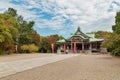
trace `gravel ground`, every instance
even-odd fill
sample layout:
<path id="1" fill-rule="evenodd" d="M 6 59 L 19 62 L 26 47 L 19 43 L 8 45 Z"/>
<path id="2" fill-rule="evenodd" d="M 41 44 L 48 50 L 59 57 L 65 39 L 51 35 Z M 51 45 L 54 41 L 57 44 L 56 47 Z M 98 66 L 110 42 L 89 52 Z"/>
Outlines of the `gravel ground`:
<path id="1" fill-rule="evenodd" d="M 45 53 L 33 53 L 31 54 L 18 54 L 4 55 L 0 55 L 0 62 L 4 62 L 11 61 L 20 60 L 34 58 L 45 57 L 55 55 L 57 54 Z"/>
<path id="2" fill-rule="evenodd" d="M 81 55 L 71 58 L 60 61 L 53 63 L 49 64 L 36 68 L 22 72 L 12 75 L 2 78 L 0 80 L 120 80 L 120 60 L 119 58 L 115 58 L 108 55 Z"/>

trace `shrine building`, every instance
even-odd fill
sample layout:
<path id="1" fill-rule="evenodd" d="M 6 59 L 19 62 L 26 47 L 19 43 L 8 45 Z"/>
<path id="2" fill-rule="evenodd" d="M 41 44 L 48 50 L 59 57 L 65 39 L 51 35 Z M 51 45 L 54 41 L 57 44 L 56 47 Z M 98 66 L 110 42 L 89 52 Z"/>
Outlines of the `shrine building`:
<path id="1" fill-rule="evenodd" d="M 77 31 L 67 39 L 63 39 L 56 42 L 59 44 L 59 48 L 60 52 L 65 52 L 66 48 L 67 50 L 68 48 L 69 52 L 74 53 L 78 53 L 93 52 L 99 52 L 100 50 L 100 46 L 103 40 L 104 39 L 101 39 L 95 38 L 95 34 L 91 33 L 86 34 L 81 31 L 79 26 L 77 30 Z"/>

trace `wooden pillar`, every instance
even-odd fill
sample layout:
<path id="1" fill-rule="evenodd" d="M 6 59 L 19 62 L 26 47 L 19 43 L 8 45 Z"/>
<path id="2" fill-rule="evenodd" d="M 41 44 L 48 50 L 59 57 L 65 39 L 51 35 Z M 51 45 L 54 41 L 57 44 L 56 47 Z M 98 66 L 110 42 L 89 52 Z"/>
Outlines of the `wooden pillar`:
<path id="1" fill-rule="evenodd" d="M 74 41 L 74 55 L 76 52 L 76 43 Z"/>
<path id="2" fill-rule="evenodd" d="M 84 52 L 84 42 L 82 42 L 82 52 Z"/>
<path id="3" fill-rule="evenodd" d="M 72 45 L 72 41 L 71 44 L 71 51 L 73 49 Z"/>

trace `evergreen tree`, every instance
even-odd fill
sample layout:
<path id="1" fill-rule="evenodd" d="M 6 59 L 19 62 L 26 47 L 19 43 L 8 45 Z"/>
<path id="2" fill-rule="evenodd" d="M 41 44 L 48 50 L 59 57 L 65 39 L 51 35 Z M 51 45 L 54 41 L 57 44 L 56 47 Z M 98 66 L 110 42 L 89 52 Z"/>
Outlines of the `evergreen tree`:
<path id="1" fill-rule="evenodd" d="M 115 21 L 115 25 L 112 26 L 112 29 L 114 33 L 119 34 L 120 34 L 120 12 L 117 12 L 116 14 Z"/>
<path id="2" fill-rule="evenodd" d="M 8 8 L 8 10 L 3 13 L 8 14 L 9 14 L 13 16 L 13 17 L 17 17 L 17 10 L 16 10 L 12 8 Z"/>

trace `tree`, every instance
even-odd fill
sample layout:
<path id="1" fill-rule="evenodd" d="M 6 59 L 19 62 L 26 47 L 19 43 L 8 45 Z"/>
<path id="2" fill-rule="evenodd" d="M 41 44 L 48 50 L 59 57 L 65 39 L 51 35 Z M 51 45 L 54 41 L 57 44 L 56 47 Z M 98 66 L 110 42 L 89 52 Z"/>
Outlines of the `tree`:
<path id="1" fill-rule="evenodd" d="M 104 40 L 104 42 L 102 44 L 103 47 L 107 47 L 110 52 L 114 55 L 119 55 L 120 57 L 120 12 L 117 12 L 115 18 L 115 25 L 112 26 L 113 33 L 106 38 L 106 40 Z"/>
<path id="2" fill-rule="evenodd" d="M 29 22 L 24 21 L 23 22 L 20 26 L 19 31 L 20 34 L 19 41 L 20 44 L 30 44 L 34 42 L 35 42 L 34 39 L 33 35 L 35 34 L 33 28 L 34 22 L 32 21 L 28 23 Z"/>
<path id="3" fill-rule="evenodd" d="M 58 44 L 57 46 L 56 41 L 61 40 L 59 39 L 63 39 L 63 37 L 56 34 L 51 35 L 46 37 L 40 37 L 41 50 L 45 52 L 51 52 L 51 45 L 53 42 L 54 46 L 55 52 L 57 50 Z"/>
<path id="4" fill-rule="evenodd" d="M 112 29 L 114 33 L 119 34 L 120 34 L 120 12 L 117 12 L 116 14 L 115 21 L 115 25 L 112 26 Z"/>
<path id="5" fill-rule="evenodd" d="M 5 14 L 9 14 L 14 17 L 17 17 L 17 10 L 16 10 L 12 8 L 8 8 L 8 9 L 5 13 Z"/>
<path id="6" fill-rule="evenodd" d="M 8 10 L 3 13 L 5 14 L 0 14 L 0 52 L 3 51 L 10 51 L 10 49 L 14 49 L 13 47 L 16 45 L 18 45 L 20 50 L 19 51 L 22 49 L 20 47 L 23 45 L 36 44 L 31 46 L 32 47 L 36 50 L 40 48 L 34 48 L 36 46 L 40 46 L 38 45 L 40 42 L 39 34 L 37 34 L 37 33 L 33 28 L 33 27 L 35 23 L 34 21 L 29 21 L 29 22 L 25 20 L 24 19 L 22 16 L 17 14 L 17 10 L 16 10 L 12 8 L 8 8 Z"/>
<path id="7" fill-rule="evenodd" d="M 95 33 L 95 37 L 98 38 L 106 39 L 108 36 L 112 34 L 111 32 L 103 31 L 98 31 L 96 32 Z"/>
<path id="8" fill-rule="evenodd" d="M 112 26 L 113 32 L 115 35 L 114 35 L 115 38 L 114 38 L 114 42 L 113 42 L 114 48 L 112 52 L 114 55 L 119 55 L 120 56 L 120 12 L 117 12 L 115 17 L 115 25 Z M 115 36 L 116 36 L 116 37 Z"/>
<path id="9" fill-rule="evenodd" d="M 12 47 L 15 41 L 18 36 L 18 32 L 16 22 L 17 24 L 17 20 L 15 18 L 8 14 L 0 14 L 0 47 L 2 50 L 3 51 L 9 51 L 11 47 L 11 45 Z"/>
<path id="10" fill-rule="evenodd" d="M 10 49 L 14 49 L 14 46 L 17 45 L 18 45 L 19 52 L 25 51 L 26 53 L 27 48 L 30 52 L 34 51 L 38 51 L 38 49 L 39 49 L 44 52 L 48 52 L 46 51 L 50 52 L 51 50 L 51 45 L 52 43 L 56 44 L 57 39 L 58 40 L 63 39 L 63 37 L 55 34 L 53 35 L 52 35 L 45 37 L 39 35 L 33 28 L 33 27 L 35 23 L 34 21 L 29 21 L 29 22 L 25 20 L 24 20 L 23 16 L 17 14 L 17 10 L 13 9 L 14 8 L 9 8 L 8 10 L 3 13 L 5 14 L 0 14 L 0 54 L 1 52 L 1 51 L 5 51 L 5 52 L 9 51 L 13 51 Z M 55 44 L 55 48 L 56 50 L 57 46 Z M 26 45 L 29 46 L 29 50 L 28 47 L 26 47 Z"/>
<path id="11" fill-rule="evenodd" d="M 32 30 L 32 32 L 33 42 L 31 42 L 38 46 L 40 46 L 40 36 L 36 31 Z"/>
<path id="12" fill-rule="evenodd" d="M 34 31 L 33 28 L 35 22 L 34 21 L 30 21 L 28 22 L 24 20 L 22 16 L 17 14 L 17 10 L 13 9 L 14 8 L 9 8 L 6 12 L 5 10 L 5 14 L 8 14 L 14 17 L 15 19 L 16 17 L 17 23 L 18 28 L 17 26 L 19 34 L 18 42 L 19 40 L 19 44 L 31 44 L 33 42 L 33 38 L 32 34 L 33 36 L 32 32 Z M 13 20 L 13 22 L 14 22 L 14 21 Z"/>

